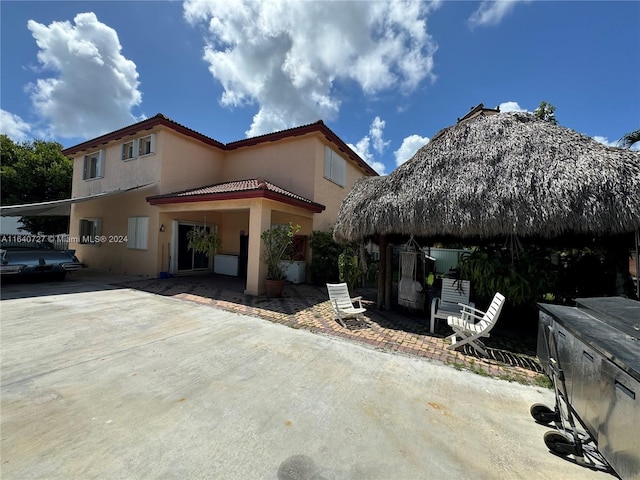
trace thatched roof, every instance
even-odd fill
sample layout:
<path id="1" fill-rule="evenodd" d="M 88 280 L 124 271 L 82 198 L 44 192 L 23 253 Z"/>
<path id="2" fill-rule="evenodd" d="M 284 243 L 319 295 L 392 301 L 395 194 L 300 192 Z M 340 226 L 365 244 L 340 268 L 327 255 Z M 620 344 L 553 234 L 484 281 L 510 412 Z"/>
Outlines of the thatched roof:
<path id="1" fill-rule="evenodd" d="M 551 238 L 570 233 L 608 235 L 633 231 L 640 226 L 640 152 L 608 147 L 572 130 L 543 121 L 530 114 L 513 112 L 481 117 L 444 129 L 410 159 L 387 177 L 367 178 L 358 181 L 342 204 L 334 230 L 335 239 L 342 241 L 357 240 L 381 234 L 396 234 L 429 237 L 445 236 L 490 238 L 510 234 Z"/>

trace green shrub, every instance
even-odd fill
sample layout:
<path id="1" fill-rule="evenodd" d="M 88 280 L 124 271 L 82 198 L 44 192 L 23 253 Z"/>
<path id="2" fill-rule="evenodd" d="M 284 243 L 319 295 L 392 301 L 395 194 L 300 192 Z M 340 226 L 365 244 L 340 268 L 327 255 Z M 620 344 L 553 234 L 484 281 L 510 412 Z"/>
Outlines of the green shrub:
<path id="1" fill-rule="evenodd" d="M 549 254 L 545 248 L 530 246 L 515 253 L 510 248 L 491 246 L 484 246 L 463 255 L 458 266 L 460 277 L 471 281 L 472 289 L 477 303 L 489 303 L 495 293 L 499 292 L 505 295 L 507 302 L 514 306 L 535 307 L 537 302 L 542 301 L 546 294 L 554 290 L 557 276 L 557 269 L 551 262 Z"/>
<path id="2" fill-rule="evenodd" d="M 323 285 L 327 283 L 335 283 L 339 281 L 338 258 L 344 248 L 334 240 L 332 232 L 315 231 L 310 235 L 309 240 L 312 251 L 311 263 L 310 270 L 312 283 L 316 285 Z"/>
<path id="3" fill-rule="evenodd" d="M 338 257 L 339 281 L 347 283 L 349 290 L 352 290 L 359 286 L 361 275 L 358 262 L 358 257 L 354 252 L 352 248 L 348 247 Z"/>

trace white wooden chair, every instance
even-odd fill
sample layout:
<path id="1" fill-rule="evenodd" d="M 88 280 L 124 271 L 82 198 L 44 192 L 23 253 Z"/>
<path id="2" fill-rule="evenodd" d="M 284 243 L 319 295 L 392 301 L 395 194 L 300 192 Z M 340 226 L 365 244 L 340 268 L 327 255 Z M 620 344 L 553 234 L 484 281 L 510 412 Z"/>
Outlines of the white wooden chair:
<path id="1" fill-rule="evenodd" d="M 435 325 L 436 320 L 441 319 L 447 320 L 449 316 L 460 314 L 460 304 L 475 306 L 470 301 L 470 282 L 467 280 L 461 280 L 449 278 L 443 278 L 442 283 L 441 296 L 432 299 L 431 303 L 430 322 L 430 333 L 434 333 Z"/>
<path id="2" fill-rule="evenodd" d="M 339 284 L 327 284 L 327 286 L 330 302 L 333 308 L 336 318 L 341 325 L 346 328 L 345 319 L 351 317 L 355 317 L 363 322 L 364 320 L 362 315 L 366 310 L 362 305 L 362 297 L 351 298 L 349 294 L 347 283 L 341 283 Z M 359 307 L 355 307 L 353 302 L 358 302 Z"/>
<path id="3" fill-rule="evenodd" d="M 483 337 L 489 337 L 491 331 L 495 325 L 500 314 L 506 298 L 498 292 L 495 295 L 487 311 L 483 312 L 467 305 L 461 304 L 462 309 L 459 316 L 449 316 L 447 320 L 449 326 L 454 330 L 454 334 L 447 337 L 452 342 L 446 349 L 455 349 L 467 343 L 473 347 L 477 352 L 486 357 L 488 356 L 483 344 L 479 339 Z M 460 341 L 456 340 L 459 335 Z"/>

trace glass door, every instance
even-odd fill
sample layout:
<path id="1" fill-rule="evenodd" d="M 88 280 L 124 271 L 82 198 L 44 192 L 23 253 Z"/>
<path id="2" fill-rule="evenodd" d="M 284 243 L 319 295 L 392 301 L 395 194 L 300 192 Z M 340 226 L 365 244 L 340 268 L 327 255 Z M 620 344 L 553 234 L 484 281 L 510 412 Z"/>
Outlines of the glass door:
<path id="1" fill-rule="evenodd" d="M 206 254 L 200 253 L 196 253 L 192 250 L 188 250 L 188 240 L 187 235 L 189 231 L 193 230 L 196 226 L 195 224 L 180 223 L 178 224 L 177 247 L 177 268 L 178 272 L 182 273 L 190 271 L 203 270 L 210 269 L 212 259 L 209 258 Z M 207 232 L 210 231 L 211 227 L 207 226 L 205 228 Z"/>

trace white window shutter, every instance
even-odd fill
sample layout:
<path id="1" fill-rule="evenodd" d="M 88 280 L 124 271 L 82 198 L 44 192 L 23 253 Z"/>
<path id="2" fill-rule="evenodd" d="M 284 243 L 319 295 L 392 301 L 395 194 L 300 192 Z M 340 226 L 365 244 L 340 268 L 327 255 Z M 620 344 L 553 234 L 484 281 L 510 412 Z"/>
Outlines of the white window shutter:
<path id="1" fill-rule="evenodd" d="M 332 151 L 329 147 L 325 146 L 325 151 L 324 172 L 324 176 L 329 179 L 331 179 L 331 171 L 332 155 Z"/>
<path id="2" fill-rule="evenodd" d="M 131 249 L 139 249 L 146 250 L 148 241 L 148 217 L 129 217 L 128 220 L 127 243 L 127 247 Z"/>
<path id="3" fill-rule="evenodd" d="M 127 244 L 127 248 L 136 248 L 136 242 L 135 244 L 136 236 L 136 229 L 137 221 L 136 223 L 137 217 L 128 217 Z"/>
<path id="4" fill-rule="evenodd" d="M 155 153 L 156 151 L 156 135 L 154 132 L 151 136 L 150 142 L 151 144 L 150 149 L 150 153 Z"/>
<path id="5" fill-rule="evenodd" d="M 334 155 L 334 160 L 333 164 L 335 168 L 334 179 L 339 185 L 344 186 L 346 183 L 346 162 L 343 158 L 338 155 Z"/>
<path id="6" fill-rule="evenodd" d="M 138 217 L 138 222 L 136 232 L 136 240 L 137 248 L 145 250 L 147 249 L 148 233 L 148 217 Z"/>
<path id="7" fill-rule="evenodd" d="M 104 150 L 100 150 L 98 154 L 97 176 L 98 177 L 102 177 L 104 176 L 104 172 L 105 154 Z"/>

